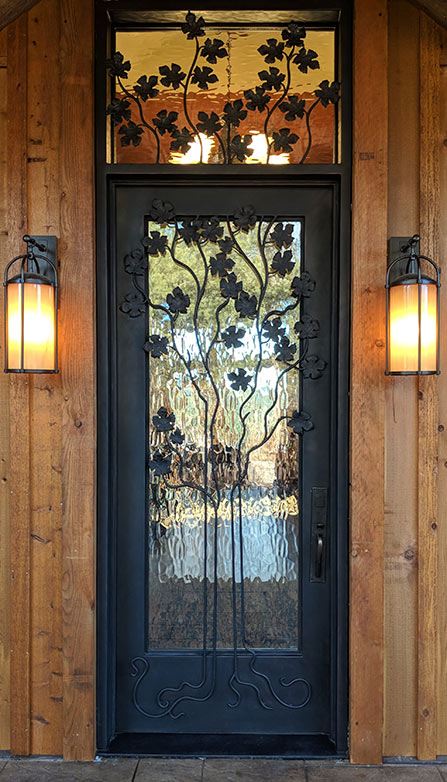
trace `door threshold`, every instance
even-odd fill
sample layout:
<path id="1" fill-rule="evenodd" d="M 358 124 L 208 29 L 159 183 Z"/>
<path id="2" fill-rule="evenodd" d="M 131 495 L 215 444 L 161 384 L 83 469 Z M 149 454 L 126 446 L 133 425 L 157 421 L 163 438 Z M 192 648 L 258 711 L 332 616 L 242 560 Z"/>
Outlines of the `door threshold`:
<path id="1" fill-rule="evenodd" d="M 98 755 L 105 756 L 111 755 L 153 757 L 219 757 L 230 758 L 247 757 L 305 759 L 336 758 L 344 758 L 347 754 L 337 752 L 334 743 L 325 735 L 279 735 L 275 736 L 246 734 L 195 734 L 123 733 L 117 735 L 111 742 L 107 750 L 98 751 Z"/>

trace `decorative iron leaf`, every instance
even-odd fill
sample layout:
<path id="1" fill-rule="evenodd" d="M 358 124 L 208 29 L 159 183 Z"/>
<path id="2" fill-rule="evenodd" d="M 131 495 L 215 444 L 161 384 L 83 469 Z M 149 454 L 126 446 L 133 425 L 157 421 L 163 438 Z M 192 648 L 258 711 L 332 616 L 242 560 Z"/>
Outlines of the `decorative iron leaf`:
<path id="1" fill-rule="evenodd" d="M 282 37 L 285 42 L 285 47 L 293 47 L 297 46 L 302 47 L 306 36 L 306 32 L 305 28 L 301 25 L 297 23 L 292 22 L 287 25 L 287 28 L 282 31 Z"/>
<path id="2" fill-rule="evenodd" d="M 172 150 L 180 150 L 184 154 L 189 150 L 194 140 L 194 135 L 184 126 L 181 131 L 177 129 L 171 133 L 173 140 L 171 141 L 170 148 Z"/>
<path id="3" fill-rule="evenodd" d="M 191 79 L 191 82 L 198 85 L 201 89 L 208 90 L 208 85 L 214 83 L 218 81 L 218 76 L 211 70 L 213 69 L 205 65 L 202 69 L 198 65 L 194 69 Z"/>
<path id="4" fill-rule="evenodd" d="M 126 125 L 122 125 L 119 130 L 119 134 L 121 135 L 121 146 L 128 146 L 132 143 L 134 147 L 138 146 L 141 142 L 141 136 L 144 132 L 142 127 L 136 125 L 133 121 L 129 121 L 127 127 Z"/>
<path id="5" fill-rule="evenodd" d="M 228 56 L 228 52 L 224 46 L 224 42 L 220 39 L 213 39 L 207 38 L 203 45 L 201 53 L 203 57 L 207 59 L 207 61 L 213 64 L 217 63 L 217 59 L 223 58 Z"/>
<path id="6" fill-rule="evenodd" d="M 157 113 L 157 116 L 153 118 L 153 124 L 157 129 L 162 136 L 167 132 L 170 134 L 174 133 L 178 130 L 175 122 L 178 117 L 178 112 L 174 111 L 168 111 L 163 109 Z"/>
<path id="7" fill-rule="evenodd" d="M 213 135 L 219 131 L 222 127 L 222 125 L 217 114 L 213 110 L 210 115 L 203 111 L 199 111 L 198 116 L 199 121 L 197 124 L 197 128 L 200 132 L 205 133 L 209 137 Z"/>
<path id="8" fill-rule="evenodd" d="M 231 388 L 235 390 L 246 390 L 253 376 L 247 374 L 245 369 L 238 368 L 237 372 L 232 372 L 227 374 L 228 379 L 231 381 Z"/>
<path id="9" fill-rule="evenodd" d="M 262 86 L 264 90 L 272 90 L 279 91 L 282 87 L 282 83 L 285 79 L 285 74 L 279 71 L 278 67 L 270 67 L 268 71 L 264 70 L 258 73 L 260 79 L 263 83 Z"/>
<path id="10" fill-rule="evenodd" d="M 166 236 L 159 233 L 159 231 L 151 231 L 149 236 L 143 238 L 142 242 L 147 251 L 150 256 L 165 255 L 167 248 L 168 240 Z"/>
<path id="11" fill-rule="evenodd" d="M 184 221 L 179 229 L 179 235 L 185 242 L 189 246 L 191 243 L 200 241 L 201 233 L 202 221 L 199 219 L 191 219 L 188 221 Z"/>
<path id="12" fill-rule="evenodd" d="M 245 158 L 249 157 L 253 154 L 253 150 L 250 146 L 253 140 L 252 135 L 246 134 L 242 139 L 240 135 L 236 135 L 232 140 L 230 146 L 230 154 L 235 157 L 241 162 L 244 162 Z"/>
<path id="13" fill-rule="evenodd" d="M 162 353 L 168 355 L 168 339 L 165 337 L 161 337 L 155 333 L 154 335 L 150 335 L 148 340 L 144 346 L 144 350 L 150 354 L 152 358 L 161 358 Z"/>
<path id="14" fill-rule="evenodd" d="M 231 252 L 234 246 L 234 241 L 231 237 L 227 236 L 217 242 L 222 252 L 227 254 Z"/>
<path id="15" fill-rule="evenodd" d="M 305 312 L 301 317 L 300 321 L 296 322 L 294 326 L 294 331 L 298 334 L 300 339 L 312 339 L 318 336 L 320 326 L 318 320 L 311 318 L 313 317 Z"/>
<path id="16" fill-rule="evenodd" d="M 318 61 L 318 54 L 314 50 L 310 49 L 306 50 L 303 46 L 295 56 L 294 55 L 293 61 L 298 67 L 301 72 L 306 74 L 308 71 L 308 69 L 314 70 L 315 69 L 319 69 L 320 65 Z"/>
<path id="17" fill-rule="evenodd" d="M 185 436 L 181 431 L 179 428 L 176 428 L 170 437 L 171 444 L 172 443 L 176 445 L 182 445 L 185 440 Z"/>
<path id="18" fill-rule="evenodd" d="M 211 274 L 214 276 L 225 277 L 228 273 L 234 266 L 234 262 L 223 253 L 217 253 L 216 257 L 210 257 L 210 262 Z"/>
<path id="19" fill-rule="evenodd" d="M 257 110 L 261 113 L 263 112 L 270 100 L 270 96 L 266 93 L 263 87 L 257 86 L 256 85 L 255 90 L 251 89 L 244 91 L 244 96 L 246 100 L 246 106 L 248 110 L 253 111 Z"/>
<path id="20" fill-rule="evenodd" d="M 219 218 L 214 216 L 210 218 L 206 218 L 202 220 L 201 233 L 202 238 L 213 243 L 217 242 L 218 238 L 222 236 L 224 232 L 224 228 L 220 224 Z"/>
<path id="21" fill-rule="evenodd" d="M 220 287 L 221 295 L 225 298 L 230 298 L 236 300 L 242 290 L 242 282 L 237 281 L 237 277 L 234 273 L 230 273 L 227 277 L 221 279 L 220 283 Z"/>
<path id="22" fill-rule="evenodd" d="M 143 295 L 138 292 L 136 293 L 132 293 L 126 294 L 124 301 L 120 304 L 120 311 L 132 318 L 136 318 L 145 313 L 146 307 Z"/>
<path id="23" fill-rule="evenodd" d="M 124 55 L 118 51 L 113 54 L 111 58 L 106 60 L 106 67 L 111 77 L 122 78 L 127 79 L 128 73 L 131 69 L 131 65 L 129 60 L 124 61 Z"/>
<path id="24" fill-rule="evenodd" d="M 162 77 L 160 81 L 163 85 L 167 87 L 171 87 L 175 90 L 179 88 L 183 80 L 186 76 L 186 73 L 183 72 L 178 64 L 171 63 L 171 67 L 164 65 L 159 67 L 159 72 Z"/>
<path id="25" fill-rule="evenodd" d="M 153 458 L 149 460 L 149 468 L 153 471 L 155 476 L 163 476 L 169 474 L 171 469 L 171 454 L 165 455 L 159 450 L 156 450 L 153 455 Z"/>
<path id="26" fill-rule="evenodd" d="M 309 272 L 305 271 L 302 272 L 300 277 L 295 277 L 292 282 L 291 287 L 292 291 L 292 295 L 296 298 L 305 298 L 309 297 L 314 290 L 316 285 L 315 281 L 311 278 Z"/>
<path id="27" fill-rule="evenodd" d="M 274 38 L 267 39 L 267 43 L 262 45 L 258 48 L 258 52 L 265 58 L 265 63 L 273 63 L 277 60 L 282 60 L 284 55 L 284 42 L 279 42 Z"/>
<path id="28" fill-rule="evenodd" d="M 289 247 L 293 242 L 293 224 L 286 224 L 286 227 L 282 222 L 276 224 L 273 231 L 271 232 L 270 237 L 271 241 L 280 249 L 283 247 Z"/>
<path id="29" fill-rule="evenodd" d="M 235 309 L 239 313 L 241 317 L 245 317 L 251 319 L 255 318 L 257 309 L 257 298 L 255 294 L 251 295 L 245 291 L 241 291 L 238 298 L 235 302 Z"/>
<path id="30" fill-rule="evenodd" d="M 305 113 L 305 101 L 298 96 L 290 95 L 287 101 L 282 102 L 279 107 L 281 111 L 285 114 L 285 119 L 289 121 L 293 121 L 297 118 L 302 119 Z"/>
<path id="31" fill-rule="evenodd" d="M 244 120 L 247 116 L 247 110 L 243 108 L 243 101 L 240 99 L 236 99 L 233 103 L 229 102 L 225 103 L 222 119 L 228 124 L 238 127 L 240 122 Z"/>
<path id="32" fill-rule="evenodd" d="M 316 379 L 321 377 L 322 373 L 326 366 L 326 362 L 318 357 L 317 355 L 311 355 L 306 357 L 303 361 L 301 365 L 302 372 L 305 379 Z"/>
<path id="33" fill-rule="evenodd" d="M 106 114 L 111 116 L 112 121 L 115 125 L 124 120 L 128 120 L 131 118 L 130 101 L 123 99 L 113 99 L 111 103 L 107 106 L 106 110 Z"/>
<path id="34" fill-rule="evenodd" d="M 273 147 L 275 151 L 292 152 L 292 146 L 298 141 L 299 137 L 295 134 L 291 132 L 289 128 L 283 128 L 278 131 L 273 132 Z"/>
<path id="35" fill-rule="evenodd" d="M 321 104 L 326 108 L 330 102 L 334 104 L 338 102 L 340 95 L 339 97 L 340 84 L 334 81 L 330 85 L 328 80 L 323 80 L 319 85 L 319 89 L 315 89 L 314 93 L 320 100 Z"/>
<path id="36" fill-rule="evenodd" d="M 205 35 L 204 29 L 205 21 L 202 16 L 197 18 L 195 14 L 189 11 L 186 15 L 186 21 L 181 26 L 182 32 L 186 35 L 188 39 L 193 39 L 199 37 L 201 37 Z"/>
<path id="37" fill-rule="evenodd" d="M 126 272 L 130 274 L 139 275 L 143 275 L 147 269 L 147 259 L 142 250 L 140 249 L 136 249 L 132 251 L 132 252 L 125 256 L 124 263 Z"/>
<path id="38" fill-rule="evenodd" d="M 286 330 L 281 321 L 280 317 L 276 317 L 272 320 L 267 320 L 264 324 L 262 331 L 264 336 L 268 339 L 274 342 L 279 342 L 284 335 Z"/>
<path id="39" fill-rule="evenodd" d="M 171 202 L 160 199 L 154 199 L 151 204 L 150 215 L 151 219 L 161 225 L 165 225 L 175 220 L 175 212 L 173 204 Z"/>
<path id="40" fill-rule="evenodd" d="M 226 330 L 221 333 L 222 340 L 227 348 L 236 348 L 241 347 L 243 343 L 242 341 L 244 336 L 246 332 L 243 328 L 238 328 L 234 326 L 229 326 Z"/>
<path id="41" fill-rule="evenodd" d="M 154 98 L 159 94 L 159 90 L 154 87 L 158 81 L 158 76 L 152 75 L 148 78 L 145 74 L 137 80 L 137 84 L 134 85 L 134 90 L 135 92 L 143 102 L 146 102 L 148 98 Z"/>
<path id="42" fill-rule="evenodd" d="M 276 346 L 276 351 L 277 351 L 275 356 L 278 361 L 290 362 L 294 360 L 297 349 L 296 345 L 290 343 L 289 337 L 283 336 L 280 341 Z"/>
<path id="43" fill-rule="evenodd" d="M 292 258 L 292 251 L 286 249 L 282 254 L 279 250 L 274 256 L 271 266 L 272 270 L 282 277 L 289 273 L 295 266 L 295 262 L 291 260 Z"/>
<path id="44" fill-rule="evenodd" d="M 156 415 L 152 416 L 152 421 L 157 432 L 168 432 L 173 430 L 175 421 L 175 416 L 173 412 L 169 413 L 165 407 L 160 407 Z"/>
<path id="45" fill-rule="evenodd" d="M 256 220 L 257 220 L 254 208 L 251 204 L 240 208 L 235 211 L 233 216 L 233 220 L 236 226 L 246 233 L 256 225 Z"/>
<path id="46" fill-rule="evenodd" d="M 313 423 L 310 416 L 307 412 L 295 410 L 287 424 L 298 435 L 302 435 L 306 431 L 310 431 L 313 427 Z"/>
<path id="47" fill-rule="evenodd" d="M 174 314 L 182 313 L 185 314 L 190 304 L 190 298 L 188 294 L 184 294 L 180 287 L 175 287 L 172 294 L 169 293 L 166 298 L 167 303 L 170 311 Z"/>

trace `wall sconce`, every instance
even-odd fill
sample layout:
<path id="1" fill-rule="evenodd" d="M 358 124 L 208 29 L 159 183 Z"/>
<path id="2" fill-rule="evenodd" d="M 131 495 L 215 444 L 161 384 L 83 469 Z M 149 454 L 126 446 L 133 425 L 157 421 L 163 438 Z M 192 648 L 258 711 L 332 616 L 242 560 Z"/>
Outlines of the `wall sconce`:
<path id="1" fill-rule="evenodd" d="M 58 281 L 56 265 L 49 257 L 49 245 L 54 246 L 54 257 L 56 241 L 55 237 L 48 237 L 48 243 L 39 243 L 36 238 L 25 235 L 22 240 L 27 244 L 27 252 L 12 259 L 7 265 L 4 278 L 5 356 L 5 373 L 57 373 L 58 333 L 57 315 L 58 303 Z M 16 264 L 15 274 L 13 268 Z"/>
<path id="2" fill-rule="evenodd" d="M 416 252 L 420 237 L 415 234 L 401 250 L 408 253 L 391 261 L 388 267 L 386 279 L 386 326 L 387 330 L 386 353 L 386 375 L 418 375 L 439 374 L 439 300 L 440 278 L 439 268 L 434 261 Z M 421 260 L 434 269 L 434 278 L 423 273 Z M 399 274 L 394 277 L 393 272 Z"/>

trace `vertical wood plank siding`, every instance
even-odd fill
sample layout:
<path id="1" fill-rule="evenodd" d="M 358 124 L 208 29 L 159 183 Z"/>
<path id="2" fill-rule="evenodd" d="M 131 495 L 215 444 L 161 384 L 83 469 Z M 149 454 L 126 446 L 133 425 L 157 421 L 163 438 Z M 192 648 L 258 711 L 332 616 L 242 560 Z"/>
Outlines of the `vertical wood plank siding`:
<path id="1" fill-rule="evenodd" d="M 15 618 L 11 625 L 11 680 L 14 684 L 14 696 L 11 700 L 11 750 L 14 754 L 25 755 L 30 753 L 30 510 L 30 442 L 29 379 L 27 375 L 11 375 L 9 379 L 10 385 L 10 442 L 20 447 L 12 447 L 10 457 L 11 482 L 10 497 L 11 541 L 10 549 L 11 565 L 11 615 Z M 26 147 L 27 129 L 27 18 L 23 16 L 8 29 L 8 106 L 15 106 L 14 112 L 8 112 L 8 210 L 9 253 L 11 257 L 22 251 L 22 235 L 26 232 L 27 214 Z"/>
<path id="2" fill-rule="evenodd" d="M 352 263 L 351 454 L 351 547 L 350 712 L 351 761 L 358 763 L 379 763 L 382 757 L 383 675 L 384 459 L 384 416 L 385 406 L 384 383 L 385 304 L 383 291 L 387 249 L 387 57 L 388 37 L 386 0 L 356 0 L 354 23 L 354 122 Z"/>
<path id="3" fill-rule="evenodd" d="M 95 470 L 96 454 L 95 423 L 95 353 L 94 320 L 95 316 L 94 193 L 93 58 L 94 46 L 92 0 L 64 0 L 60 3 L 61 21 L 61 120 L 63 130 L 61 148 L 61 258 L 61 367 L 63 390 L 63 566 L 62 582 L 64 707 L 64 758 L 78 760 L 95 757 L 95 583 L 96 561 L 95 520 Z"/>
<path id="4" fill-rule="evenodd" d="M 431 376 L 419 378 L 418 489 L 418 711 L 417 756 L 421 760 L 435 758 L 437 753 L 437 626 L 438 526 L 437 480 L 438 466 L 438 378 Z M 420 29 L 420 228 L 422 253 L 439 261 L 439 239 L 440 189 L 439 170 L 440 118 L 440 27 L 425 15 L 421 13 Z"/>
<path id="5" fill-rule="evenodd" d="M 0 370 L 0 750 L 8 750 L 10 745 L 10 605 L 9 500 L 10 483 L 9 478 L 9 378 Z M 7 200 L 7 30 L 0 32 L 0 274 L 3 279 L 4 267 L 9 260 L 7 231 L 8 227 Z M 3 297 L 0 293 L 0 327 L 3 322 Z M 0 343 L 2 357 L 4 347 L 3 343 L 4 337 L 3 328 L 0 328 Z"/>

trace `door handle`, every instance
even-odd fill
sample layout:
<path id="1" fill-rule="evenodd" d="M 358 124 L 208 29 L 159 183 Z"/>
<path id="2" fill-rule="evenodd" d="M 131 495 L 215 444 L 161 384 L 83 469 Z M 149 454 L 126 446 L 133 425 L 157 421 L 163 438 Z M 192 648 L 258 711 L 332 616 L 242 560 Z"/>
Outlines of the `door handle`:
<path id="1" fill-rule="evenodd" d="M 326 579 L 327 558 L 328 522 L 328 506 L 327 495 L 328 491 L 326 487 L 313 487 L 311 491 L 311 525 L 310 548 L 310 581 L 323 583 Z"/>
<path id="2" fill-rule="evenodd" d="M 316 544 L 316 550 L 315 573 L 315 579 L 321 579 L 322 568 L 324 548 L 324 540 L 322 535 L 318 533 Z"/>

